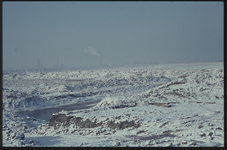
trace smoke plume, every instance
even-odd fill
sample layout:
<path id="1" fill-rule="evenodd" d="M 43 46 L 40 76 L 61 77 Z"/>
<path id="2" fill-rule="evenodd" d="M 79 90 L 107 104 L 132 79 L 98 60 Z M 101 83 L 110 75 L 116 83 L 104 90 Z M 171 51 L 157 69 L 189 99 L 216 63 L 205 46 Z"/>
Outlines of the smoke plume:
<path id="1" fill-rule="evenodd" d="M 101 57 L 100 56 L 97 52 L 96 50 L 91 47 L 88 47 L 84 49 L 84 53 L 85 52 L 89 54 L 94 55 Z"/>

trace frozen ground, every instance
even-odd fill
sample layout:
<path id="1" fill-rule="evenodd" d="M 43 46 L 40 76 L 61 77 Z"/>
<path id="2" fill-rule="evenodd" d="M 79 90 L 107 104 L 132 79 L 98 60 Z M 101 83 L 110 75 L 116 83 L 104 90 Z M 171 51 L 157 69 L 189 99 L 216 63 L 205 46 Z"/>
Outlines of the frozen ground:
<path id="1" fill-rule="evenodd" d="M 120 68 L 78 71 L 56 72 L 37 72 L 3 73 L 3 146 L 75 146 L 122 146 L 145 147 L 149 146 L 154 147 L 190 147 L 224 147 L 224 78 L 223 63 L 195 63 L 193 64 L 176 64 Z M 47 111 L 54 108 L 66 108 L 71 105 L 76 104 L 86 105 L 91 102 L 95 102 L 94 107 L 83 109 L 66 111 L 67 109 L 55 113 L 46 120 L 32 117 L 33 112 L 37 112 L 47 114 Z M 27 110 L 29 116 L 25 116 L 20 113 Z"/>

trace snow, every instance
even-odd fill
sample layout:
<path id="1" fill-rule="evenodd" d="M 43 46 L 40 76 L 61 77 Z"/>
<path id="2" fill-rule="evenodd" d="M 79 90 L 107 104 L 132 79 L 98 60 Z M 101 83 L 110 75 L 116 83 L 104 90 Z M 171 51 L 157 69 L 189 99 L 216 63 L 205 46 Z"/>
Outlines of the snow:
<path id="1" fill-rule="evenodd" d="M 224 78 L 223 63 L 193 63 L 191 64 L 173 64 L 153 65 L 129 67 L 121 67 L 109 69 L 102 69 L 77 71 L 49 72 L 19 72 L 3 73 L 3 147 L 12 147 L 17 146 L 21 147 L 34 146 L 43 147 L 47 146 L 66 147 L 94 147 L 99 146 L 103 147 L 118 146 L 123 147 L 128 146 L 137 147 L 224 147 Z M 21 111 L 30 111 L 29 115 L 38 110 L 42 111 L 54 108 L 65 108 L 76 104 L 90 105 L 90 108 L 74 110 L 64 110 L 53 113 L 52 120 L 44 120 L 20 114 Z M 54 120 L 55 127 L 49 122 L 53 121 L 54 117 L 60 119 Z M 74 122 L 77 117 L 81 122 Z M 90 104 L 90 102 L 96 103 L 96 105 Z"/>

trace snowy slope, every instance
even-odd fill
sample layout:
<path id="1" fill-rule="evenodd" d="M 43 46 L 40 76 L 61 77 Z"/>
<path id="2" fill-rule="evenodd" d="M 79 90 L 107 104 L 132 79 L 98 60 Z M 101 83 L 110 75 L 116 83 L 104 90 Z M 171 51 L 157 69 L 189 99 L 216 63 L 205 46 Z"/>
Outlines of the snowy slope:
<path id="1" fill-rule="evenodd" d="M 224 78 L 223 63 L 198 63 L 194 64 L 178 64 L 121 68 L 77 71 L 57 72 L 37 72 L 7 73 L 3 74 L 3 146 L 153 146 L 160 146 L 164 147 L 169 146 L 202 146 L 224 146 L 224 109 L 223 105 L 224 95 Z M 31 110 L 56 107 L 69 104 L 76 104 L 85 103 L 98 100 L 97 106 L 87 109 L 68 111 L 63 111 L 53 114 L 49 121 L 43 121 L 29 117 L 20 116 L 17 112 L 24 110 Z"/>

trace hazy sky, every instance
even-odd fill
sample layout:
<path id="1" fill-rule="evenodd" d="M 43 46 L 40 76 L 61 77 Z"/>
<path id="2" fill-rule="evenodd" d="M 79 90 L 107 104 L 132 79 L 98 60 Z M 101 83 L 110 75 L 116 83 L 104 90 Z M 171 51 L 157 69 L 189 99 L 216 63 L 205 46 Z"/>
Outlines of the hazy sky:
<path id="1" fill-rule="evenodd" d="M 150 62 L 164 63 L 183 62 L 210 62 L 223 60 L 223 9 L 224 5 L 223 2 L 3 2 L 3 68 L 14 67 L 37 67 L 38 58 L 44 67 L 52 67 L 57 64 L 57 58 L 59 63 L 69 67 L 96 66 L 103 64 L 128 64 Z"/>

